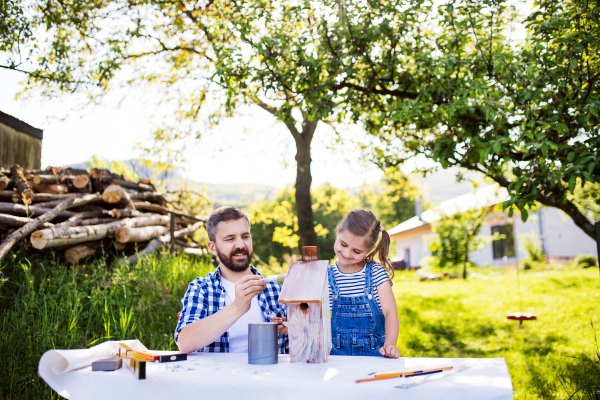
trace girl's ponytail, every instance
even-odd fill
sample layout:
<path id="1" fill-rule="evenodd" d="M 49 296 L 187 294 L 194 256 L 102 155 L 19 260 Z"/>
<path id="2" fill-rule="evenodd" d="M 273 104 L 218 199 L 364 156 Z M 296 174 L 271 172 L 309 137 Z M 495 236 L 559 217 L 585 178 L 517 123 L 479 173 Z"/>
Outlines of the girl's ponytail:
<path id="1" fill-rule="evenodd" d="M 389 249 L 391 242 L 390 236 L 386 230 L 381 226 L 381 237 L 378 242 L 376 247 L 370 255 L 372 258 L 377 252 L 377 257 L 380 263 L 393 280 L 394 274 L 394 270 L 388 258 Z"/>
<path id="2" fill-rule="evenodd" d="M 391 240 L 389 235 L 381 225 L 380 221 L 372 212 L 365 210 L 353 210 L 346 216 L 338 226 L 338 231 L 343 231 L 347 230 L 357 236 L 365 237 L 367 247 L 371 249 L 366 258 L 367 261 L 373 261 L 376 254 L 380 263 L 391 278 L 393 279 L 394 275 L 394 270 L 388 259 L 388 254 Z"/>

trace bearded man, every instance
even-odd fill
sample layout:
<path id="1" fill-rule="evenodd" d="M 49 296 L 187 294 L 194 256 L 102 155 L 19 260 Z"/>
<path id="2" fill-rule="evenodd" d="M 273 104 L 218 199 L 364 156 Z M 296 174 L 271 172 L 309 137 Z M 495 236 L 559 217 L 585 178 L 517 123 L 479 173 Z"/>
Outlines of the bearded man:
<path id="1" fill-rule="evenodd" d="M 209 218 L 207 225 L 207 232 L 209 237 L 208 248 L 220 261 L 216 271 L 207 274 L 204 278 L 199 277 L 190 283 L 182 302 L 182 307 L 175 333 L 175 340 L 181 352 L 190 353 L 195 351 L 212 352 L 248 352 L 248 323 L 272 321 L 281 322 L 285 319 L 285 305 L 277 303 L 282 285 L 276 282 L 264 282 L 262 276 L 250 263 L 253 252 L 250 223 L 246 215 L 235 207 L 221 207 L 214 211 Z M 280 353 L 285 353 L 288 347 L 287 328 L 281 324 L 278 327 Z"/>

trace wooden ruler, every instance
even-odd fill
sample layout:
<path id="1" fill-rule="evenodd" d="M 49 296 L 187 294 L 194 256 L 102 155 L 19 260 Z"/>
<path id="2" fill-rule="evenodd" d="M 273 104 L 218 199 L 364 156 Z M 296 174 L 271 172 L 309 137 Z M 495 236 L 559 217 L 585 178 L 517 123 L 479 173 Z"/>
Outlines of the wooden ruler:
<path id="1" fill-rule="evenodd" d="M 151 358 L 153 359 L 149 360 L 154 362 L 153 357 L 146 354 L 145 356 L 141 354 L 137 351 L 131 349 L 130 347 L 123 343 L 119 343 L 120 346 L 119 351 L 119 358 L 129 359 L 129 364 L 126 360 L 125 363 L 132 372 L 137 379 L 146 379 L 146 362 Z"/>

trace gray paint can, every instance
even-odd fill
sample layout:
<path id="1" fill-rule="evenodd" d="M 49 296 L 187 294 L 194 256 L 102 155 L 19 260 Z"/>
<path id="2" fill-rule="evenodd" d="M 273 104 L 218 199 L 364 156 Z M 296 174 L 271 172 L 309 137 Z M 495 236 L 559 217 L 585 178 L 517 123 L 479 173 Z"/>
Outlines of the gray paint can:
<path id="1" fill-rule="evenodd" d="M 263 365 L 274 364 L 278 363 L 278 338 L 277 331 L 278 323 L 265 322 L 261 323 L 248 323 L 248 363 L 250 364 Z"/>

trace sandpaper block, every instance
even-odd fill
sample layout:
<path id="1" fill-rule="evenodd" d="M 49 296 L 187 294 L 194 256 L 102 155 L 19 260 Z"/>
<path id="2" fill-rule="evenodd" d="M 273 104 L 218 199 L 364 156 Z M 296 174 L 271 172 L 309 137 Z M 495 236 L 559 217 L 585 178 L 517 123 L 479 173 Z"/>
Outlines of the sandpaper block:
<path id="1" fill-rule="evenodd" d="M 155 355 L 154 357 L 155 361 L 157 361 L 161 363 L 168 362 L 184 361 L 187 360 L 187 353 L 176 353 L 178 354 L 160 355 Z"/>
<path id="2" fill-rule="evenodd" d="M 120 369 L 122 366 L 122 358 L 112 358 L 110 359 L 103 359 L 92 362 L 92 371 L 114 371 Z"/>

